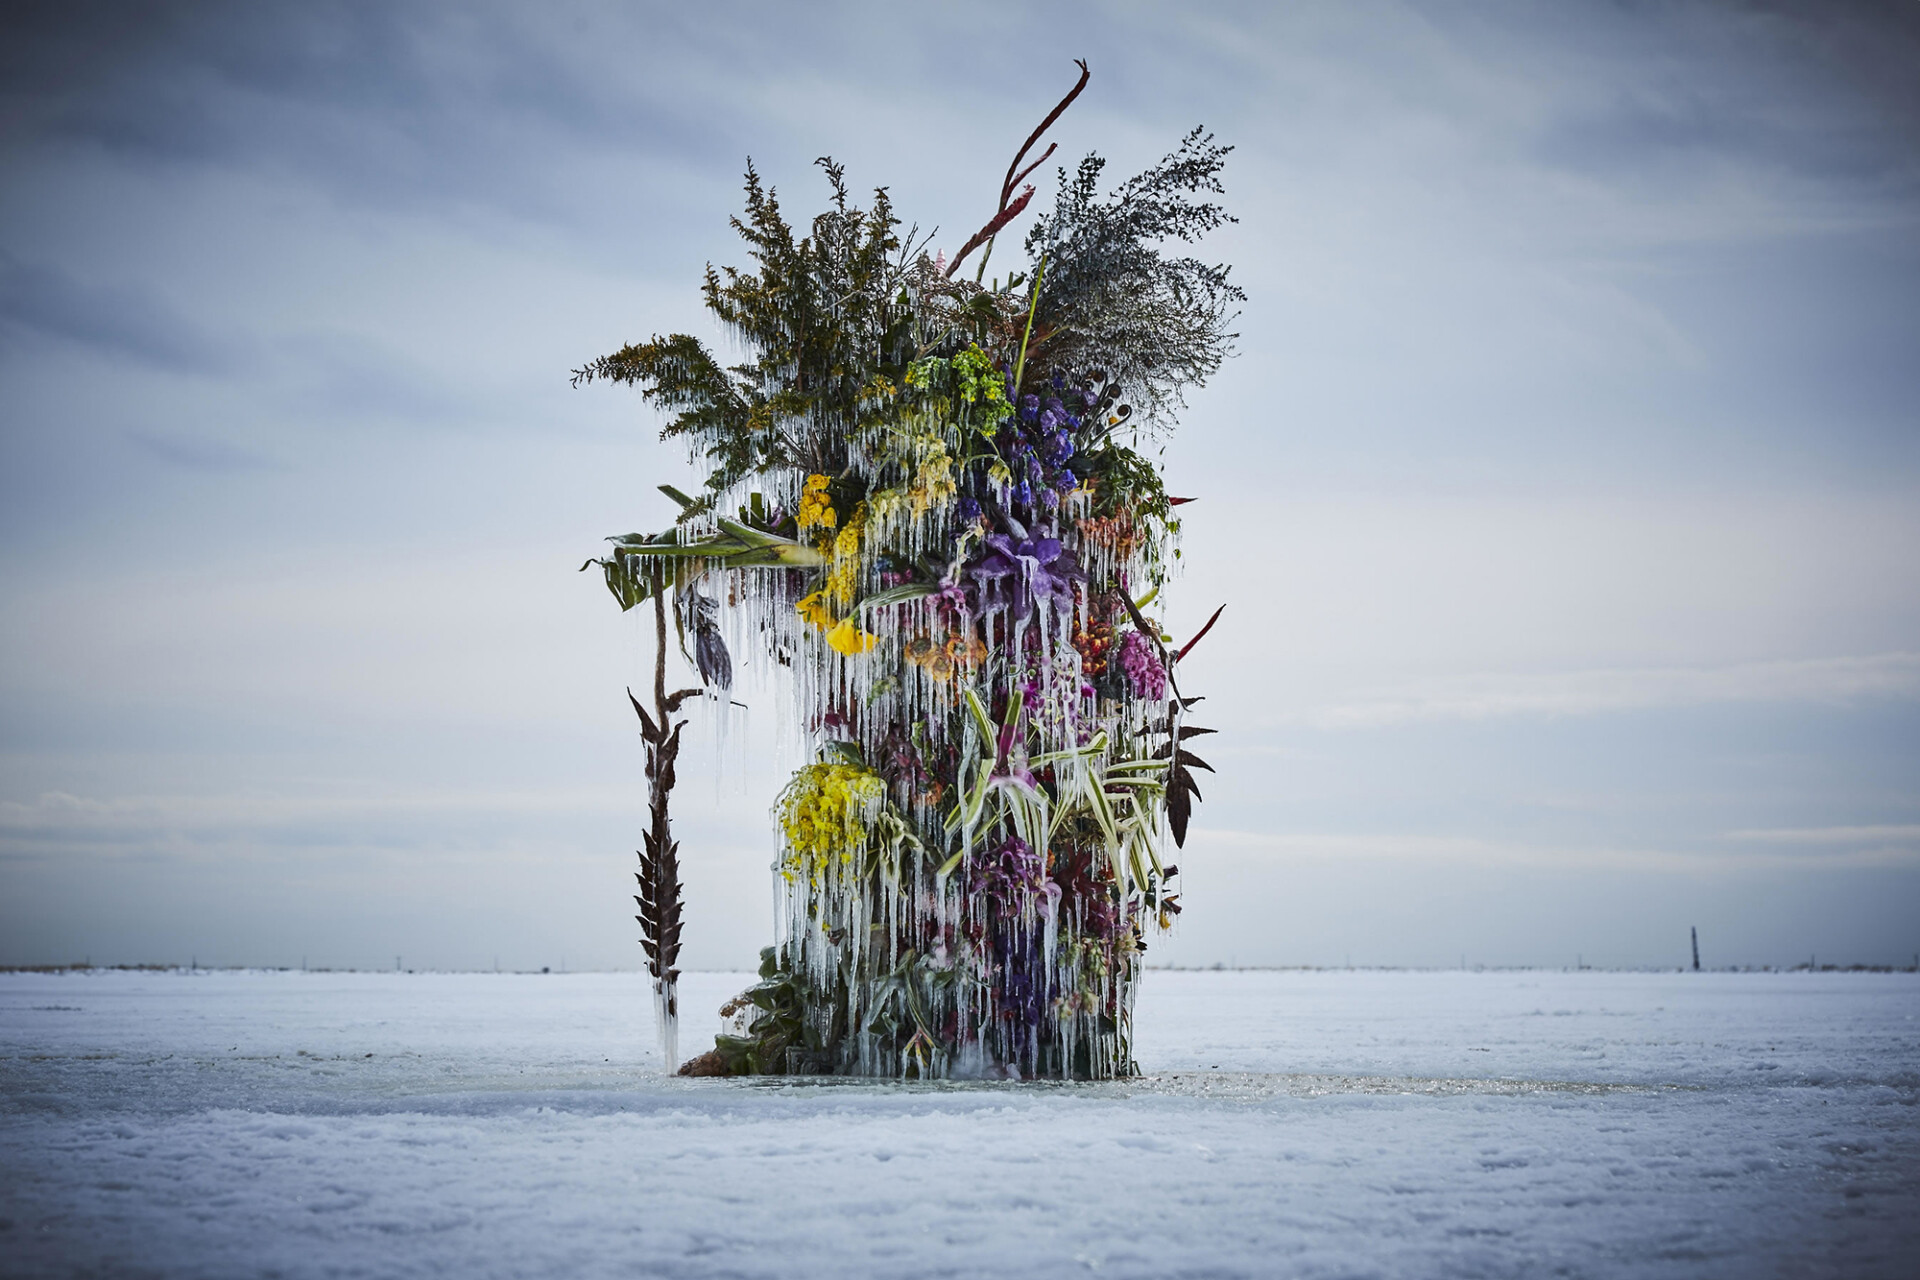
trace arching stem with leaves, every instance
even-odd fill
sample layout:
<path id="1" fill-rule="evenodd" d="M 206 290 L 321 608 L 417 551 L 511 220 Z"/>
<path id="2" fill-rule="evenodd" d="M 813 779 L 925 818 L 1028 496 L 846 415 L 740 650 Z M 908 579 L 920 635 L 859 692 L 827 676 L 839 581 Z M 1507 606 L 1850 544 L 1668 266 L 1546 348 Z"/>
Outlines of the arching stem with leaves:
<path id="1" fill-rule="evenodd" d="M 643 837 L 635 900 L 653 991 L 660 1042 L 669 1073 L 677 1067 L 677 961 L 681 943 L 682 915 L 682 887 L 678 872 L 678 845 L 671 832 L 669 804 L 685 720 L 672 720 L 683 703 L 700 691 L 690 688 L 668 693 L 665 685 L 668 647 L 665 595 L 666 566 L 655 560 L 643 569 L 654 612 L 655 655 L 652 715 L 629 688 L 628 697 L 640 719 L 646 754 L 650 823 Z"/>

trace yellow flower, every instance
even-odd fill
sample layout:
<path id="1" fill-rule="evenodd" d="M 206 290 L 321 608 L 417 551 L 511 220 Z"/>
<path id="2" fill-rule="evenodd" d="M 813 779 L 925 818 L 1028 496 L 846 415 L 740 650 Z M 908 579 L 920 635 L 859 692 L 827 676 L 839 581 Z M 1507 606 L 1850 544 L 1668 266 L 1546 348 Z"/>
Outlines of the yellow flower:
<path id="1" fill-rule="evenodd" d="M 856 510 L 854 518 L 837 535 L 834 546 L 834 554 L 837 559 L 845 559 L 857 556 L 859 549 L 862 527 L 865 521 L 865 510 Z"/>
<path id="2" fill-rule="evenodd" d="M 943 444 L 936 439 L 931 441 L 918 468 L 910 489 L 913 514 L 920 517 L 935 503 L 943 505 L 953 500 L 958 492 L 952 474 L 951 459 Z"/>
<path id="3" fill-rule="evenodd" d="M 849 656 L 871 650 L 877 642 L 877 637 L 859 628 L 850 617 L 839 622 L 827 635 L 828 644 L 842 655 Z"/>
<path id="4" fill-rule="evenodd" d="M 860 566 L 860 545 L 867 517 L 865 504 L 860 504 L 835 538 L 832 550 L 834 565 L 828 576 L 826 589 L 829 599 L 841 609 L 850 608 L 856 596 Z"/>
<path id="5" fill-rule="evenodd" d="M 795 609 L 801 618 L 815 627 L 827 632 L 827 641 L 834 650 L 846 656 L 868 652 L 876 645 L 878 638 L 857 626 L 851 617 L 840 619 L 836 617 L 828 601 L 828 589 L 822 588 L 796 602 Z"/>
<path id="6" fill-rule="evenodd" d="M 890 526 L 899 514 L 908 507 L 909 500 L 907 491 L 899 487 L 871 492 L 865 503 L 867 520 L 884 528 Z"/>
<path id="7" fill-rule="evenodd" d="M 837 516 L 828 493 L 829 477 L 821 474 L 812 474 L 806 478 L 796 517 L 798 528 L 802 533 L 815 526 L 831 529 L 837 525 Z"/>
<path id="8" fill-rule="evenodd" d="M 814 626 L 823 630 L 830 628 L 837 622 L 825 599 L 826 593 L 824 589 L 815 591 L 797 602 L 795 608 L 800 617 Z"/>
<path id="9" fill-rule="evenodd" d="M 880 817 L 885 797 L 885 782 L 874 772 L 847 764 L 817 763 L 798 770 L 783 792 L 775 809 L 788 849 L 782 861 L 781 872 L 790 880 L 803 871 L 816 885 L 831 860 L 849 863 L 866 848 L 869 830 Z"/>

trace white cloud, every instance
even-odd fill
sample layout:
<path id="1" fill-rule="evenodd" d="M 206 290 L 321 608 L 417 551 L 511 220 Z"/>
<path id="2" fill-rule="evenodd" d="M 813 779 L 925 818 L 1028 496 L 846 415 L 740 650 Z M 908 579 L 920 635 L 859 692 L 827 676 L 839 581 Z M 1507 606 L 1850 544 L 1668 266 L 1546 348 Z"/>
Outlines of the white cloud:
<path id="1" fill-rule="evenodd" d="M 1801 845 L 1852 845 L 1883 842 L 1902 842 L 1920 844 L 1920 824 L 1839 826 L 1812 828 L 1778 828 L 1741 830 L 1725 833 L 1724 839 L 1736 841 Z"/>
<path id="2" fill-rule="evenodd" d="M 175 795 L 126 796 L 101 799 L 54 791 L 45 793 L 32 802 L 0 801 L 0 832 L 88 826 L 102 828 L 142 827 L 157 823 L 233 826 L 324 820 L 458 813 L 489 816 L 629 813 L 639 808 L 634 788 L 578 790 L 504 791 L 493 789 L 469 791 L 412 789 L 388 794 L 316 794 L 238 793 L 207 796 Z"/>
<path id="3" fill-rule="evenodd" d="M 1190 837 L 1187 856 L 1204 857 L 1224 852 L 1321 861 L 1365 860 L 1435 866 L 1536 868 L 1563 871 L 1591 869 L 1685 873 L 1920 866 L 1920 827 L 1840 828 L 1836 830 L 1887 832 L 1883 839 L 1837 842 L 1851 846 L 1817 851 L 1812 840 L 1790 849 L 1739 850 L 1549 845 L 1472 837 L 1340 832 L 1257 832 L 1196 827 Z"/>
<path id="4" fill-rule="evenodd" d="M 1849 702 L 1870 698 L 1912 698 L 1920 695 L 1920 653 L 1900 652 L 1872 656 L 1744 663 L 1713 667 L 1623 668 L 1540 674 L 1489 674 L 1379 692 L 1304 714 L 1305 722 L 1321 728 L 1367 728 L 1436 720 L 1476 720 L 1515 715 L 1584 715 L 1649 708 L 1736 702 Z"/>

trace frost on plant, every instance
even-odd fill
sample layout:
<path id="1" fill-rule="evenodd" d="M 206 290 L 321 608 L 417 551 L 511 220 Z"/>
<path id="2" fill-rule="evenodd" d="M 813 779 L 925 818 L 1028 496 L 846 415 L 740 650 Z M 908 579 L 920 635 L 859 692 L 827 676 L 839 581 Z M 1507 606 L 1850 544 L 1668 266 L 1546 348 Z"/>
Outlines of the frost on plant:
<path id="1" fill-rule="evenodd" d="M 900 225 L 883 188 L 857 208 L 840 167 L 827 160 L 828 209 L 797 230 L 751 167 L 739 230 L 752 265 L 707 270 L 704 297 L 746 356 L 727 366 L 685 334 L 632 345 L 574 371 L 576 385 L 603 379 L 638 386 L 707 474 L 697 495 L 662 486 L 683 510 L 670 530 L 619 536 L 597 564 L 623 608 L 652 598 L 664 664 L 668 589 L 682 648 L 710 691 L 728 687 L 735 657 L 788 672 L 809 757 L 774 804 L 780 934 L 762 956 L 760 983 L 728 1006 L 734 1029 L 691 1066 L 714 1072 L 1101 1078 L 1131 1073 L 1131 1015 L 1147 937 L 1180 911 L 1165 844 L 1183 844 L 1201 769 L 1178 677 L 1183 656 L 1153 616 L 1172 563 L 1176 505 L 1140 444 L 1229 354 L 1236 289 L 1225 268 L 1166 253 L 1228 220 L 1211 202 L 1227 151 L 1197 130 L 1160 164 L 1100 197 L 1101 160 L 1085 160 L 1026 240 L 1028 260 L 1007 276 L 987 277 L 996 237 L 1030 201 L 1028 153 L 1088 79 L 1081 81 L 1014 158 L 993 215 L 951 261 Z M 647 735 L 654 810 L 641 921 L 669 1021 L 672 959 L 655 954 L 664 929 L 678 948 L 678 882 L 665 804 L 679 732 L 666 722 L 692 690 L 669 695 L 659 668 L 652 714 L 636 700 Z"/>

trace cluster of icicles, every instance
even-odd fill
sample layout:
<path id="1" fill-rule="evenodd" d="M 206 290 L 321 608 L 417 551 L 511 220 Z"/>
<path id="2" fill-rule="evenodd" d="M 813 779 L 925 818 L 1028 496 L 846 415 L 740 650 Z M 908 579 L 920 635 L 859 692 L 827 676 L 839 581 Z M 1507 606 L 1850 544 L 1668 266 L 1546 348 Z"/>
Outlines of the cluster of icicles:
<path id="1" fill-rule="evenodd" d="M 1131 1073 L 1131 1016 L 1143 942 L 1170 870 L 1160 864 L 1166 759 L 1153 756 L 1177 718 L 1164 681 L 1143 687 L 1118 676 L 1121 637 L 1139 615 L 1117 597 L 1162 576 L 1165 535 L 1157 524 L 1094 521 L 1085 489 L 1058 496 L 1038 513 L 1013 499 L 1000 467 L 982 502 L 966 500 L 953 484 L 962 449 L 983 436 L 945 418 L 966 409 L 943 400 L 947 412 L 915 411 L 865 450 L 854 447 L 842 488 L 866 495 L 849 510 L 829 510 L 828 476 L 760 476 L 764 508 L 799 513 L 802 536 L 834 557 L 813 574 L 777 569 L 708 570 L 704 580 L 733 653 L 764 655 L 791 674 L 794 729 L 814 762 L 797 771 L 773 810 L 782 845 L 776 863 L 777 967 L 799 992 L 806 1031 L 772 1070 L 873 1076 L 1110 1078 Z M 1003 577 L 990 604 L 977 571 L 997 534 Z M 1051 566 L 1021 553 L 1052 542 L 1061 549 Z"/>

